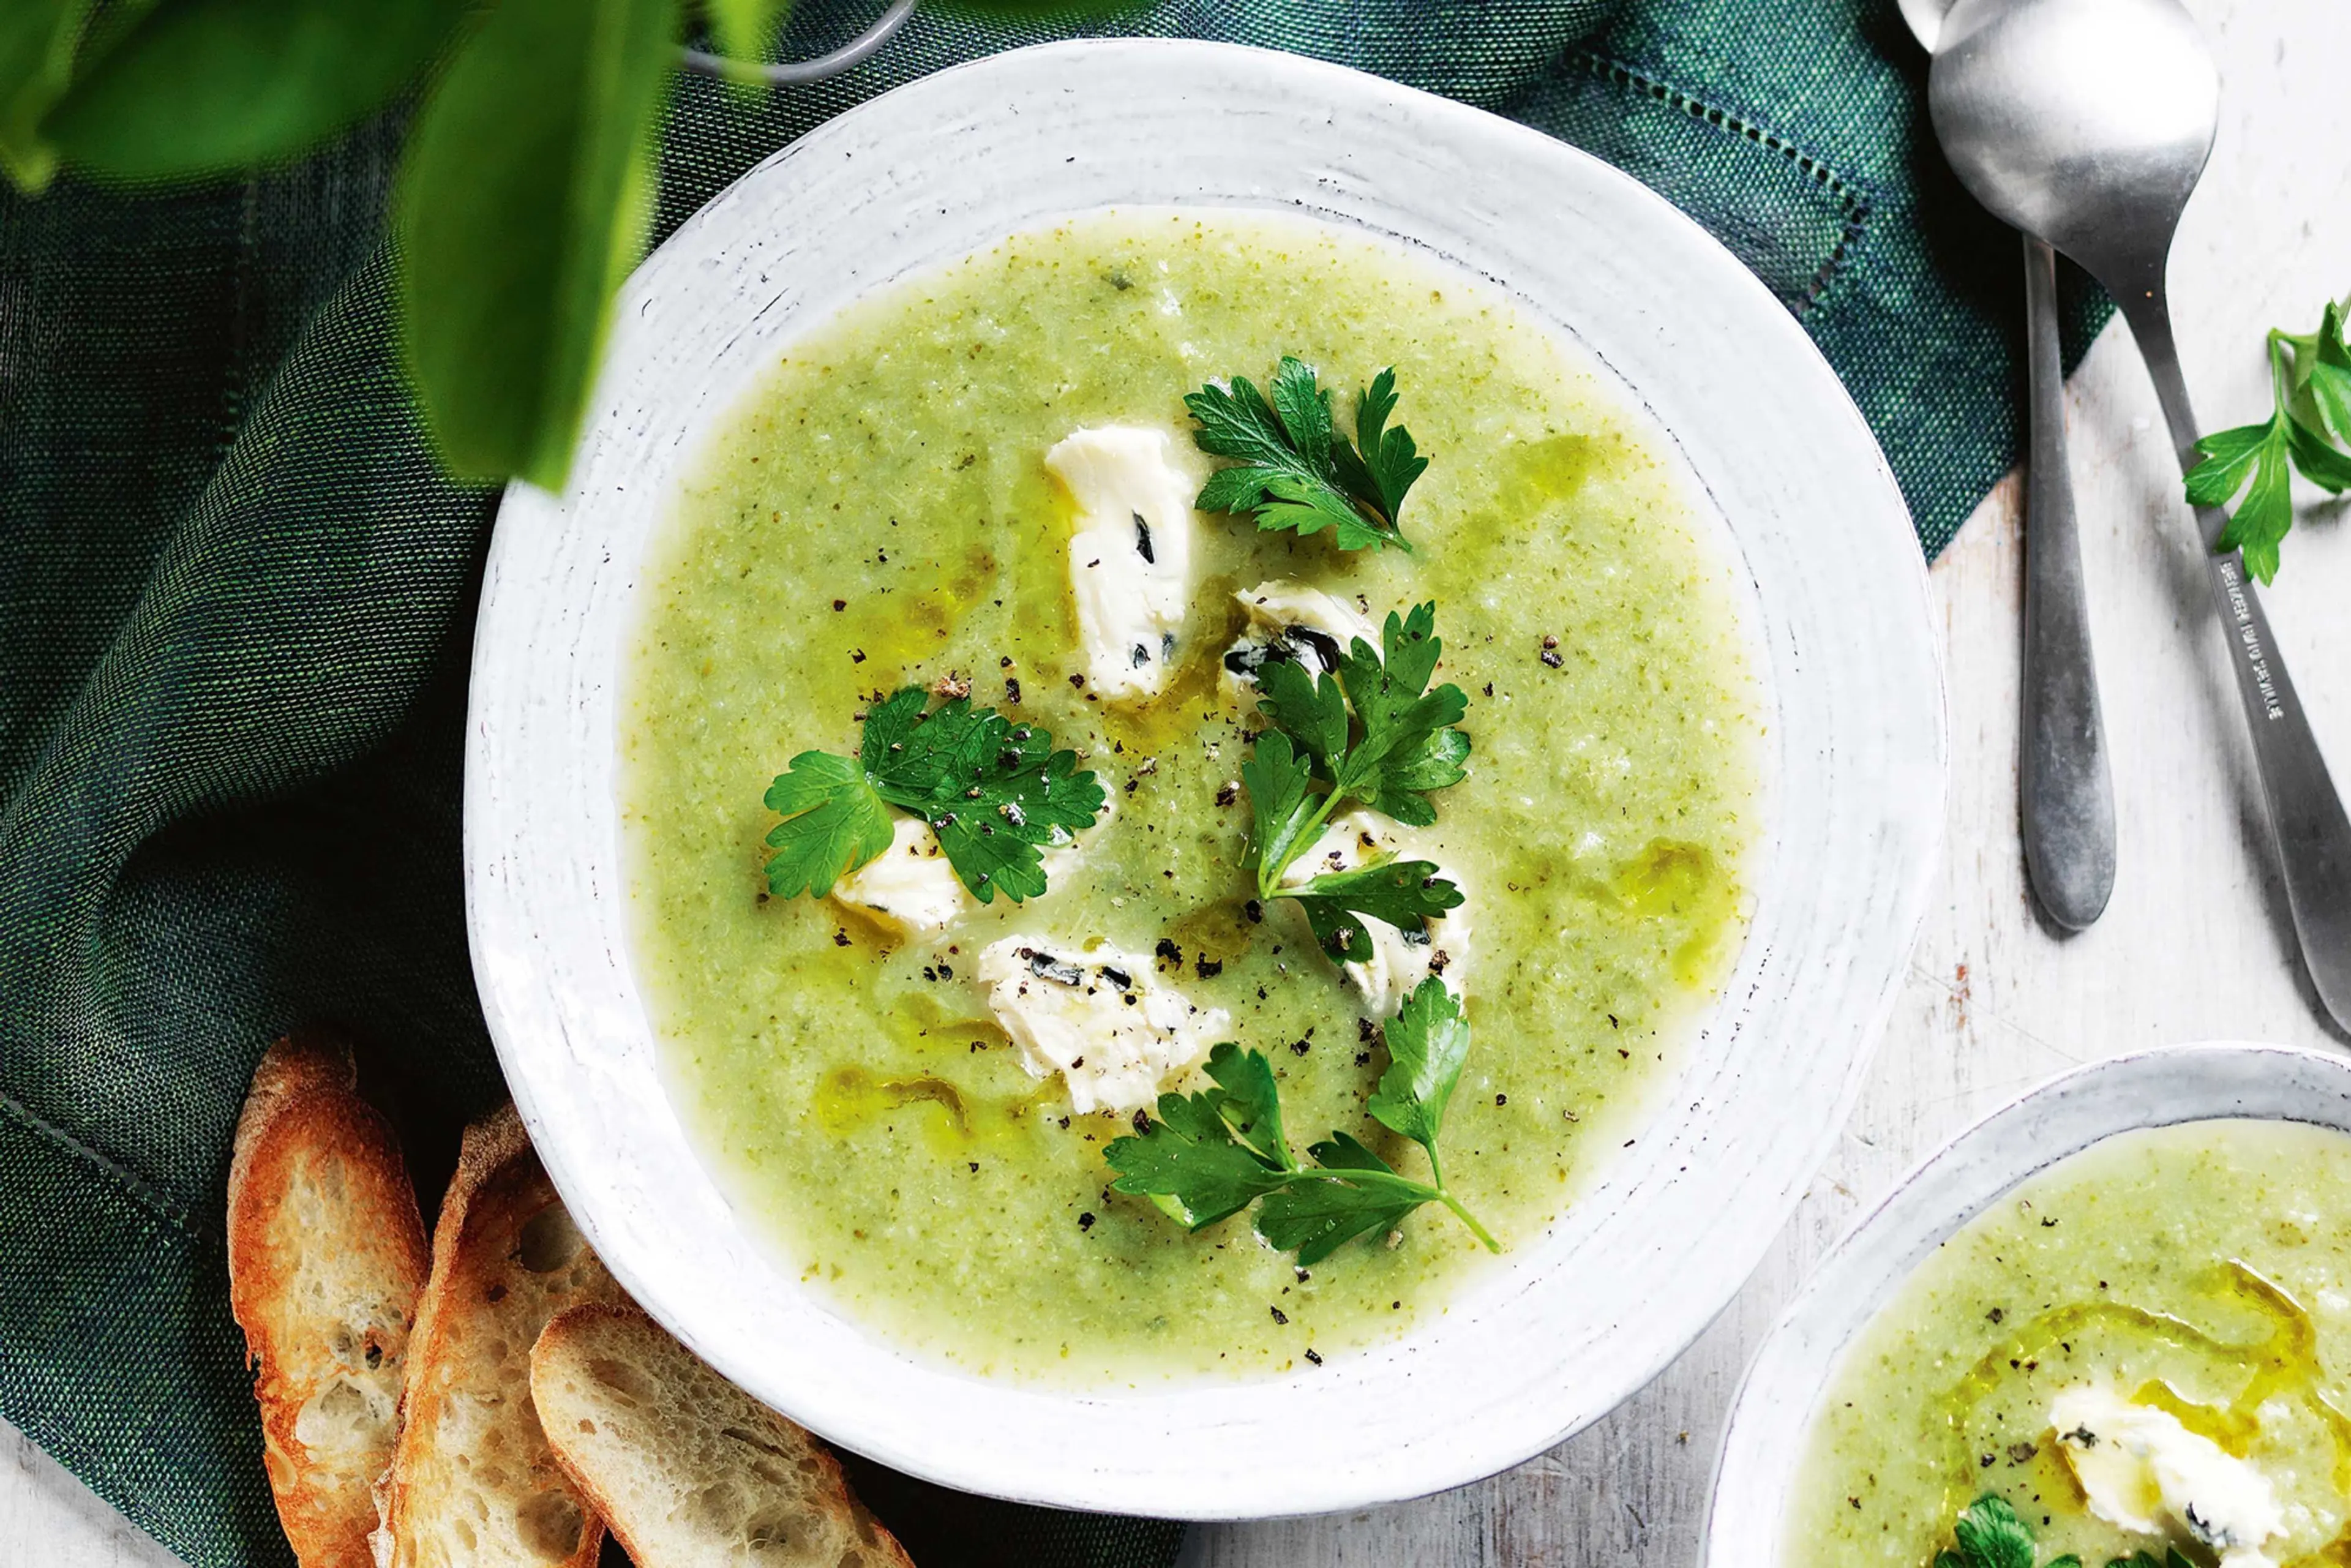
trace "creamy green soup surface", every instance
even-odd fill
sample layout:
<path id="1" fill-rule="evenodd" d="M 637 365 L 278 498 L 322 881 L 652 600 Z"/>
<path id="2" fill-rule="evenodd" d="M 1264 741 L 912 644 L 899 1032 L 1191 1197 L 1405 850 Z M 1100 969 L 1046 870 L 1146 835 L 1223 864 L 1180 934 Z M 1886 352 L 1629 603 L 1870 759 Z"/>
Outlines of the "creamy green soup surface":
<path id="1" fill-rule="evenodd" d="M 2169 1416 L 2267 1479 L 2284 1528 L 2259 1550 L 2282 1568 L 2351 1561 L 2351 1136 L 2313 1125 L 2227 1119 L 2137 1132 L 2110 1138 L 2034 1176 L 1954 1235 L 1916 1271 L 1845 1353 L 1817 1415 L 1792 1505 L 1782 1561 L 1792 1568 L 1925 1568 L 1950 1541 L 1957 1514 L 1985 1491 L 2003 1496 L 2038 1537 L 2040 1562 L 2071 1552 L 2089 1564 L 2178 1545 L 2199 1565 L 2218 1556 L 2173 1519 L 2159 1534 L 2123 1529 L 2096 1514 L 2049 1418 L 2054 1401 L 2071 1388 L 2097 1387 Z"/>
<path id="2" fill-rule="evenodd" d="M 1062 1082 L 1025 1072 L 970 973 L 978 951 L 1010 932 L 1182 955 L 1168 980 L 1277 1062 L 1287 1123 L 1299 1145 L 1344 1128 L 1413 1174 L 1426 1162 L 1366 1117 L 1365 1098 L 1385 1061 L 1360 1004 L 1286 902 L 1249 916 L 1248 799 L 1232 799 L 1254 714 L 1218 685 L 1218 657 L 1244 620 L 1233 593 L 1271 578 L 1307 582 L 1384 615 L 1433 599 L 1447 679 L 1468 694 L 1469 778 L 1438 795 L 1435 836 L 1474 901 L 1477 950 L 1461 977 L 1476 1043 L 1443 1134 L 1447 1181 L 1509 1247 L 1533 1246 L 1598 1165 L 1625 1142 L 1738 949 L 1757 817 L 1762 710 L 1733 572 L 1656 439 L 1575 349 L 1492 287 L 1379 239 L 1294 218 L 1160 210 L 1077 218 L 881 289 L 795 342 L 713 445 L 652 548 L 622 714 L 622 812 L 641 974 L 677 1102 L 734 1200 L 848 1317 L 967 1371 L 1092 1385 L 1288 1370 L 1397 1334 L 1473 1278 L 1487 1254 L 1436 1207 L 1301 1273 L 1238 1218 L 1189 1235 L 1145 1200 L 1111 1192 L 1103 1152 L 1125 1119 L 1072 1115 Z M 1285 352 L 1317 366 L 1347 423 L 1357 389 L 1393 364 L 1404 423 L 1432 462 L 1401 515 L 1414 551 L 1353 552 L 1222 515 L 1200 518 L 1181 665 L 1156 701 L 1112 705 L 1083 690 L 1069 570 L 1073 507 L 1043 459 L 1072 430 L 1114 423 L 1162 426 L 1190 447 L 1182 396 L 1213 378 L 1266 379 Z M 900 940 L 834 901 L 768 896 L 764 790 L 799 751 L 856 752 L 860 711 L 880 694 L 954 674 L 972 682 L 972 699 L 1044 727 L 1098 772 L 1116 808 L 1077 868 L 1021 908 L 1000 898 L 935 936 Z"/>

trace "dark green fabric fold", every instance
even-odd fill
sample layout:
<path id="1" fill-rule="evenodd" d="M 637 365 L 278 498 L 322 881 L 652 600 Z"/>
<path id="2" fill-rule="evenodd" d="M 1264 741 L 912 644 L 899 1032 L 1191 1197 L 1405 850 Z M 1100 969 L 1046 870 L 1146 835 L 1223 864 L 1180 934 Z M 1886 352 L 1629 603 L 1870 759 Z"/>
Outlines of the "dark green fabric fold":
<path id="1" fill-rule="evenodd" d="M 228 1139 L 252 1064 L 267 1041 L 300 1021 L 340 1024 L 393 1105 L 431 1210 L 460 1124 L 502 1093 L 468 972 L 457 862 L 467 633 L 495 498 L 436 474 L 397 368 L 382 216 L 399 128 L 387 120 L 289 170 L 189 191 L 123 193 L 66 179 L 39 201 L 0 196 L 0 1413 L 199 1568 L 283 1563 L 236 1332 L 226 1312 L 221 1234 Z M 1802 320 L 1877 430 L 1932 553 L 2014 459 L 2018 427 L 2017 244 L 1961 196 L 1924 136 L 1920 65 L 1887 0 L 1625 0 L 1603 22 L 1601 0 L 1165 0 L 1122 13 L 1092 31 L 1189 35 L 1301 49 L 1488 107 L 1587 148 L 1646 180 L 1719 236 Z M 680 80 L 670 119 L 659 221 L 665 230 L 793 136 L 867 96 L 956 60 L 1074 29 L 925 9 L 880 57 L 844 79 L 747 104 L 699 78 Z M 930 1568 L 963 1561 L 1112 1568 L 1165 1563 L 1177 1529 L 964 1500 L 862 1467 L 863 1484 Z M 786 48 L 813 54 L 872 16 L 872 0 L 805 0 Z M 2070 312 L 2075 351 L 2102 312 L 2080 298 Z"/>

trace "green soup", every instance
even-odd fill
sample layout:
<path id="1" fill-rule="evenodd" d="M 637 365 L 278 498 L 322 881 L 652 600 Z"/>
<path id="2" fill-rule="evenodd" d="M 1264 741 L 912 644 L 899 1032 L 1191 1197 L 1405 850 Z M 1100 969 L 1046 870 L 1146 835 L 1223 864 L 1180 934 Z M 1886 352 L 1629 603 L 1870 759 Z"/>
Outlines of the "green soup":
<path id="1" fill-rule="evenodd" d="M 1249 917 L 1246 798 L 1232 799 L 1253 714 L 1218 687 L 1218 656 L 1242 621 L 1234 591 L 1287 577 L 1384 612 L 1433 599 L 1447 679 L 1469 694 L 1470 777 L 1438 796 L 1436 836 L 1475 901 L 1478 949 L 1465 985 L 1476 1044 L 1443 1134 L 1447 1180 L 1506 1244 L 1531 1247 L 1635 1122 L 1739 946 L 1762 717 L 1731 572 L 1663 454 L 1576 350 L 1493 289 L 1374 238 L 1292 220 L 1168 211 L 1093 216 L 1019 237 L 879 292 L 797 341 L 716 443 L 652 549 L 622 714 L 623 810 L 641 971 L 678 1103 L 732 1197 L 850 1317 L 969 1370 L 1090 1383 L 1286 1369 L 1390 1335 L 1444 1303 L 1486 1257 L 1458 1223 L 1434 1207 L 1301 1273 L 1238 1218 L 1189 1235 L 1146 1201 L 1112 1193 L 1102 1151 L 1125 1123 L 1071 1113 L 1061 1082 L 1027 1075 L 970 974 L 979 949 L 1011 931 L 1182 955 L 1174 983 L 1278 1062 L 1287 1121 L 1301 1143 L 1345 1128 L 1414 1173 L 1426 1164 L 1365 1116 L 1365 1097 L 1385 1061 L 1361 1008 L 1288 903 Z M 1414 552 L 1353 553 L 1220 515 L 1201 520 L 1183 664 L 1157 701 L 1121 707 L 1082 692 L 1068 559 L 1073 510 L 1043 458 L 1071 430 L 1117 421 L 1187 431 L 1181 397 L 1213 377 L 1266 377 L 1284 352 L 1318 366 L 1342 411 L 1381 366 L 1397 369 L 1398 413 L 1432 462 L 1402 515 Z M 801 750 L 856 751 L 859 711 L 881 692 L 951 674 L 1083 757 L 1117 807 L 1077 870 L 1019 909 L 1000 898 L 937 937 L 897 941 L 831 901 L 770 899 L 762 876 L 768 784 Z"/>
<path id="2" fill-rule="evenodd" d="M 2052 1399 L 2086 1383 L 2164 1411 L 2268 1477 L 2290 1529 L 2265 1550 L 2280 1564 L 2342 1563 L 2351 1552 L 2351 1136 L 2310 1125 L 2219 1120 L 2118 1135 L 2048 1168 L 1963 1228 L 1923 1264 L 1845 1353 L 1817 1416 L 1792 1507 L 1784 1561 L 1792 1568 L 1924 1568 L 1948 1544 L 1956 1514 L 1984 1491 L 2000 1493 L 2037 1534 L 2042 1562 L 2068 1552 L 2092 1565 L 2166 1543 L 2095 1518 L 2050 1426 Z"/>

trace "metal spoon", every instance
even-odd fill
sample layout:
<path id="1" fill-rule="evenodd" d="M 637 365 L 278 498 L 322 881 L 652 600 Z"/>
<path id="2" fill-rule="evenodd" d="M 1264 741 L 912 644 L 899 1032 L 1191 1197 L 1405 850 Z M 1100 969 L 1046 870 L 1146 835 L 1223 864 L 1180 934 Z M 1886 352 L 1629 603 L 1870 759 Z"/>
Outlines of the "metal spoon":
<path id="1" fill-rule="evenodd" d="M 2049 919 L 2069 932 L 2083 929 L 2099 918 L 2111 896 L 2116 864 L 2115 814 L 2067 456 L 2053 255 L 2048 244 L 2028 233 L 2023 239 L 2030 435 L 2024 513 L 2025 577 L 2021 677 L 2020 813 L 2027 874 Z M 1950 0 L 1901 0 L 1904 16 L 1930 55 L 1934 55 Z"/>
<path id="2" fill-rule="evenodd" d="M 2177 0 L 1956 0 L 1944 18 L 1929 83 L 1929 107 L 1938 137 L 1963 183 L 1996 215 L 2056 246 L 2088 270 L 2117 302 L 2147 363 L 2183 469 L 2195 464 L 2198 430 L 2179 367 L 2167 304 L 2166 262 L 2179 216 L 2209 156 L 2218 122 L 2219 75 L 2192 19 Z M 2216 551 L 2224 514 L 2202 507 L 2197 513 L 2240 695 L 2250 722 L 2261 779 L 2302 956 L 2320 1000 L 2337 1025 L 2351 1032 L 2351 827 L 2238 554 Z"/>

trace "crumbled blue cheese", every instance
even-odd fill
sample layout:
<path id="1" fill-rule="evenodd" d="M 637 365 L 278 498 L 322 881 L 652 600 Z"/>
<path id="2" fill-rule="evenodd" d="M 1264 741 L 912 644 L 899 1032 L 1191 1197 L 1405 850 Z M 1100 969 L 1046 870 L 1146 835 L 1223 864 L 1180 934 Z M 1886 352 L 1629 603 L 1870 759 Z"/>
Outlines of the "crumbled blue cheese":
<path id="1" fill-rule="evenodd" d="M 892 843 L 883 853 L 834 883 L 831 896 L 903 934 L 920 934 L 945 928 L 975 904 L 946 857 L 933 830 L 920 818 L 902 815 L 895 823 Z"/>
<path id="2" fill-rule="evenodd" d="M 1468 884 L 1417 834 L 1384 817 L 1358 810 L 1333 817 L 1313 846 L 1282 873 L 1281 886 L 1300 887 L 1316 876 L 1395 859 L 1425 859 L 1464 893 L 1464 903 L 1416 930 L 1405 930 L 1370 918 L 1362 922 L 1374 949 L 1370 960 L 1341 964 L 1343 972 L 1375 1016 L 1394 1016 L 1418 983 L 1431 973 L 1438 973 L 1456 994 L 1465 994 L 1470 948 L 1472 901 Z"/>
<path id="3" fill-rule="evenodd" d="M 1247 702 L 1259 669 L 1267 662 L 1294 661 L 1316 676 L 1334 671 L 1358 637 L 1377 649 L 1380 635 L 1369 618 L 1345 601 L 1325 591 L 1288 580 L 1273 580 L 1234 594 L 1249 616 L 1249 625 L 1221 657 L 1220 684 L 1228 701 Z"/>
<path id="4" fill-rule="evenodd" d="M 2259 1469 L 2188 1428 L 2169 1412 L 2133 1403 L 2110 1388 L 2086 1385 L 2061 1391 L 2051 1406 L 2050 1424 L 2095 1516 L 2127 1531 L 2160 1537 L 2178 1530 L 2219 1553 L 2220 1568 L 2275 1568 L 2263 1545 L 2284 1531 L 2284 1520 L 2270 1480 Z"/>
<path id="5" fill-rule="evenodd" d="M 1071 575 L 1086 676 L 1092 689 L 1108 700 L 1146 699 L 1161 693 L 1174 666 L 1190 592 L 1197 477 L 1177 461 L 1178 448 L 1168 431 L 1150 427 L 1114 425 L 1077 430 L 1052 447 L 1044 460 L 1075 501 L 1078 516 L 1070 546 Z"/>
<path id="6" fill-rule="evenodd" d="M 1053 946 L 1044 937 L 1017 935 L 996 941 L 980 953 L 976 968 L 997 1021 L 1018 1048 L 1024 1069 L 1038 1079 L 1061 1074 L 1075 1113 L 1107 1111 L 1125 1114 L 1152 1106 L 1167 1081 L 1203 1059 L 1214 1042 L 1229 1035 L 1229 1016 L 1221 1009 L 1198 1007 L 1178 991 L 1160 982 L 1152 958 L 1105 946 L 1081 953 Z"/>

